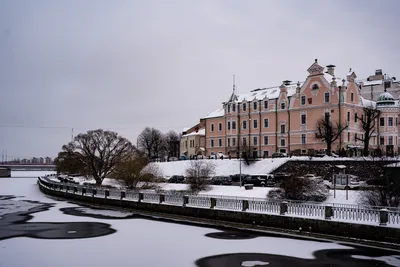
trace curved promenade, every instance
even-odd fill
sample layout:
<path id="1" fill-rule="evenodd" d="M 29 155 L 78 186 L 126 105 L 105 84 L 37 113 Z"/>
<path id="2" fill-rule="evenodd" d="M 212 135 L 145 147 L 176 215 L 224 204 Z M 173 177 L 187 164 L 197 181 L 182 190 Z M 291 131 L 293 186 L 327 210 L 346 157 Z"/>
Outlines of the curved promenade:
<path id="1" fill-rule="evenodd" d="M 153 192 L 140 192 L 131 190 L 107 189 L 98 189 L 92 187 L 58 182 L 45 177 L 39 177 L 37 182 L 41 191 L 46 194 L 82 202 L 132 209 L 139 211 L 178 216 L 182 219 L 227 225 L 233 227 L 263 230 L 279 229 L 283 231 L 287 230 L 292 233 L 300 233 L 312 236 L 343 240 L 349 240 L 362 243 L 367 240 L 377 243 L 392 243 L 394 247 L 399 248 L 400 242 L 400 216 L 398 211 L 389 211 L 385 209 L 365 209 L 365 208 L 328 205 L 324 206 L 315 204 L 292 202 L 274 202 L 262 199 L 243 199 L 213 196 L 166 194 L 160 194 Z"/>

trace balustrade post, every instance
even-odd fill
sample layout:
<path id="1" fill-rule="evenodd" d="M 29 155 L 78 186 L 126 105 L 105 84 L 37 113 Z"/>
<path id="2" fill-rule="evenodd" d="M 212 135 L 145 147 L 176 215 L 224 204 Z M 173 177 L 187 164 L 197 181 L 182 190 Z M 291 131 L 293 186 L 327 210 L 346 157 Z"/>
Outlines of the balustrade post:
<path id="1" fill-rule="evenodd" d="M 249 204 L 248 200 L 242 200 L 242 211 L 245 211 L 249 208 Z"/>
<path id="2" fill-rule="evenodd" d="M 110 193 L 110 191 L 108 190 L 103 191 L 105 192 L 105 198 L 109 197 Z"/>
<path id="3" fill-rule="evenodd" d="M 381 209 L 379 212 L 379 225 L 382 226 L 386 226 L 389 220 L 389 211 L 386 209 Z"/>
<path id="4" fill-rule="evenodd" d="M 331 206 L 325 206 L 325 218 L 326 220 L 330 220 L 333 216 L 333 207 Z"/>
<path id="5" fill-rule="evenodd" d="M 125 191 L 121 191 L 120 193 L 121 195 L 120 194 L 121 200 L 125 198 L 126 198 L 126 192 Z"/>
<path id="6" fill-rule="evenodd" d="M 280 215 L 285 215 L 288 210 L 288 202 L 284 201 L 280 203 Z"/>
<path id="7" fill-rule="evenodd" d="M 86 193 L 86 188 L 82 188 L 82 195 L 85 195 Z"/>
<path id="8" fill-rule="evenodd" d="M 188 205 L 187 204 L 189 203 L 189 196 L 184 195 L 183 198 L 183 205 L 184 207 Z"/>
<path id="9" fill-rule="evenodd" d="M 74 194 L 76 194 L 78 190 L 77 187 L 74 187 Z"/>
<path id="10" fill-rule="evenodd" d="M 140 191 L 138 201 L 139 203 L 143 201 L 144 197 L 143 193 L 141 192 Z"/>
<path id="11" fill-rule="evenodd" d="M 210 204 L 210 209 L 214 209 L 216 205 L 216 198 L 210 198 L 211 206 Z"/>
<path id="12" fill-rule="evenodd" d="M 70 189 L 70 186 L 66 186 L 66 191 L 67 193 Z"/>
<path id="13" fill-rule="evenodd" d="M 92 197 L 93 197 L 97 194 L 97 190 L 95 189 L 93 189 L 92 192 Z"/>
<path id="14" fill-rule="evenodd" d="M 159 197 L 159 202 L 160 204 L 164 202 L 165 202 L 165 195 L 164 194 L 160 194 Z"/>

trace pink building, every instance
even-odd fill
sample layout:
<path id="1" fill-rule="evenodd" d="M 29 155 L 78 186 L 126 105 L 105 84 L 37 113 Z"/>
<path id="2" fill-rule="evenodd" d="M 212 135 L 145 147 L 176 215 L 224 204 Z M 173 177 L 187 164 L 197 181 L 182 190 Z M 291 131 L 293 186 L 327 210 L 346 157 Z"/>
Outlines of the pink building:
<path id="1" fill-rule="evenodd" d="M 227 102 L 223 102 L 221 108 L 209 114 L 201 120 L 205 122 L 205 152 L 207 156 L 220 152 L 233 157 L 237 157 L 239 151 L 249 153 L 256 157 L 269 157 L 275 152 L 302 154 L 317 150 L 318 151 L 326 149 L 326 144 L 316 137 L 317 131 L 317 121 L 328 116 L 333 123 L 337 123 L 343 127 L 348 126 L 334 143 L 332 147 L 333 152 L 342 148 L 355 153 L 360 153 L 364 143 L 358 139 L 363 139 L 364 131 L 358 118 L 364 114 L 363 107 L 374 107 L 381 111 L 377 121 L 375 132 L 370 142 L 370 149 L 379 147 L 384 151 L 398 151 L 398 120 L 400 108 L 398 99 L 394 99 L 392 95 L 386 91 L 381 94 L 376 102 L 361 97 L 361 87 L 356 80 L 357 76 L 353 70 L 342 76 L 336 76 L 335 66 L 331 65 L 326 66 L 327 70 L 316 61 L 307 69 L 308 75 L 304 82 L 293 83 L 289 80 L 283 81 L 280 86 L 253 90 L 245 94 L 238 94 L 234 86 L 232 94 Z"/>

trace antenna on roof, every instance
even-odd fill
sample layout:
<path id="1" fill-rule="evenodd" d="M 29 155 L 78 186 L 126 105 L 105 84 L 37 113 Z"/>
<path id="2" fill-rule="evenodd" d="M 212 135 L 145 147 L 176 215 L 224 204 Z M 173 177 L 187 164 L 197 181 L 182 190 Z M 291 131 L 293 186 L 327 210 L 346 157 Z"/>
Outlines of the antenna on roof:
<path id="1" fill-rule="evenodd" d="M 233 93 L 235 93 L 236 86 L 235 85 L 235 75 L 233 75 Z"/>

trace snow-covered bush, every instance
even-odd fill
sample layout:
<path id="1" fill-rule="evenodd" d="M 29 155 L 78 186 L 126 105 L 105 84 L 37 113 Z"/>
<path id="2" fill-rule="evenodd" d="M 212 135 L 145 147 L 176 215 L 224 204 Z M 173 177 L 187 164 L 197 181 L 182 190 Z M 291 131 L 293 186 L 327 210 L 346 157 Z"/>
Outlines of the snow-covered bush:
<path id="1" fill-rule="evenodd" d="M 329 192 L 325 185 L 317 180 L 304 178 L 292 177 L 281 182 L 279 189 L 273 190 L 270 191 L 267 196 L 270 199 L 286 199 L 293 200 L 310 201 L 321 202 L 326 200 L 328 196 Z"/>

